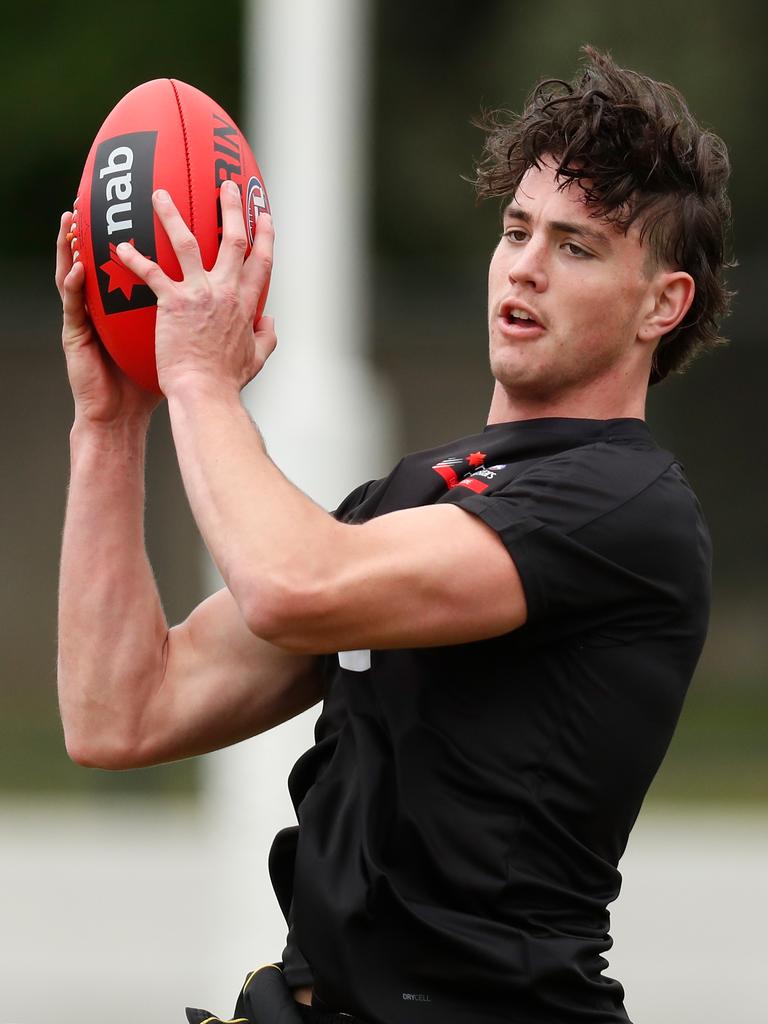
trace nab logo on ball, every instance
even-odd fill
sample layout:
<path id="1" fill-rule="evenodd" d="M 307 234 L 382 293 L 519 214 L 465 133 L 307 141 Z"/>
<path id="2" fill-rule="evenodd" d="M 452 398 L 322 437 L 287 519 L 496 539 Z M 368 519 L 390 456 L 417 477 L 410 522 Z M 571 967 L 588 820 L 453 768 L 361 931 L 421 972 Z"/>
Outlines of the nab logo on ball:
<path id="1" fill-rule="evenodd" d="M 116 254 L 116 247 L 123 241 L 132 242 L 141 253 L 152 260 L 156 260 L 152 200 L 154 161 L 157 131 L 132 133 L 105 140 L 97 148 L 91 188 L 91 228 L 99 291 L 105 314 L 119 313 L 156 305 L 156 295 L 123 265 Z"/>

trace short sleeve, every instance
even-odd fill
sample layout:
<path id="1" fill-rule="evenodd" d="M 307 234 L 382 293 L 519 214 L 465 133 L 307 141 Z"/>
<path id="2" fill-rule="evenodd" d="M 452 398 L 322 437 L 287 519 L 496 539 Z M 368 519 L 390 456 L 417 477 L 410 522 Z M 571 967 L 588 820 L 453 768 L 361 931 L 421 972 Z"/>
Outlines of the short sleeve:
<path id="1" fill-rule="evenodd" d="M 375 500 L 385 481 L 373 479 L 362 484 L 349 493 L 332 513 L 335 518 L 342 522 L 354 522 L 361 518 L 361 513 Z"/>
<path id="2" fill-rule="evenodd" d="M 637 620 L 663 612 L 686 600 L 686 581 L 694 583 L 706 573 L 707 544 L 695 500 L 671 454 L 657 449 L 625 447 L 602 444 L 561 454 L 482 494 L 463 486 L 456 486 L 442 498 L 477 516 L 498 534 L 519 571 L 528 603 L 528 622 L 565 620 L 577 629 L 599 619 L 602 625 L 632 616 Z"/>

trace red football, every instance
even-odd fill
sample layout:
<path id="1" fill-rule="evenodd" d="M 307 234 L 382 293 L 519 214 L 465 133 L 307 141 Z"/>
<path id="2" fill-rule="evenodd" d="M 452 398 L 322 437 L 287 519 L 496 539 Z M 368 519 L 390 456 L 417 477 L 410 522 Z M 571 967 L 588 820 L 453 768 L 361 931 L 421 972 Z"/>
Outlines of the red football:
<path id="1" fill-rule="evenodd" d="M 226 112 L 206 94 L 185 83 L 171 79 L 159 79 L 142 84 L 123 97 L 109 114 L 96 136 L 86 162 L 75 205 L 72 245 L 85 267 L 85 296 L 92 323 L 108 351 L 125 374 L 147 389 L 158 391 L 154 346 L 156 295 L 119 261 L 115 249 L 121 241 L 131 241 L 142 254 L 156 261 L 171 278 L 181 280 L 181 271 L 167 237 L 153 211 L 151 197 L 154 189 L 165 188 L 198 241 L 205 269 L 213 268 L 221 238 L 220 184 L 229 177 L 240 186 L 250 248 L 258 213 L 270 210 L 261 172 L 244 136 Z M 258 320 L 266 299 L 266 288 L 257 313 Z"/>

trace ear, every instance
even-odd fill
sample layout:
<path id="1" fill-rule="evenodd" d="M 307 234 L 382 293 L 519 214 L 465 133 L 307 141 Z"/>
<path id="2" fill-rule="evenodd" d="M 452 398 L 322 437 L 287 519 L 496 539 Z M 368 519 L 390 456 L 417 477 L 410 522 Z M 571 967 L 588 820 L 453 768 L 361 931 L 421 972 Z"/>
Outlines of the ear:
<path id="1" fill-rule="evenodd" d="M 638 336 L 642 341 L 651 342 L 656 341 L 676 327 L 682 320 L 689 310 L 694 297 L 695 285 L 691 275 L 683 271 L 672 271 L 659 274 L 649 299 L 649 307 L 639 327 Z"/>

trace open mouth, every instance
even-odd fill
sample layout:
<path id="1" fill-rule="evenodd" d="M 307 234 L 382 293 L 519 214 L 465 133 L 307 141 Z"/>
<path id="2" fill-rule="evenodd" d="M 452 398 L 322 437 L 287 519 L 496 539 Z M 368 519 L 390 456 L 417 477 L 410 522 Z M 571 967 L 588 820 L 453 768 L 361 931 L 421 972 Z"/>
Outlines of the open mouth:
<path id="1" fill-rule="evenodd" d="M 524 333 L 538 331 L 542 331 L 542 325 L 529 312 L 513 306 L 502 311 L 501 319 L 508 325 L 516 330 Z"/>

